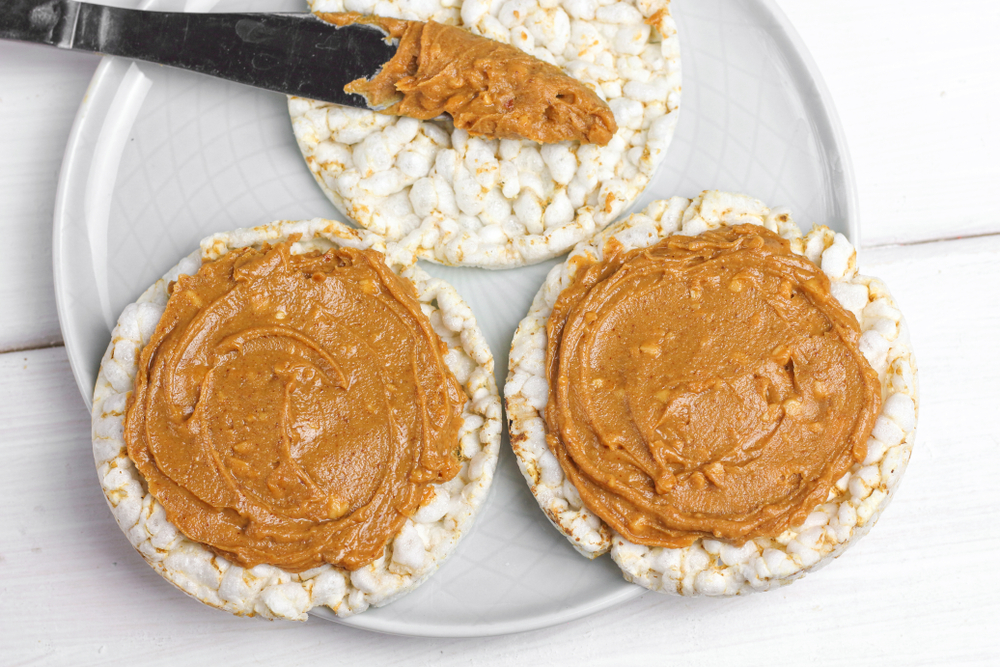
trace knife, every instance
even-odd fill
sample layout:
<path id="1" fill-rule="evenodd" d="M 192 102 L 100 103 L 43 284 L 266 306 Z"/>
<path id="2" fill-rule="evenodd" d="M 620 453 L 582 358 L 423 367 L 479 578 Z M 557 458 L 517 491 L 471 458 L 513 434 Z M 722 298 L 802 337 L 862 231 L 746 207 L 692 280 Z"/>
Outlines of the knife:
<path id="1" fill-rule="evenodd" d="M 369 108 L 363 96 L 344 92 L 345 85 L 359 78 L 371 79 L 395 53 L 398 45 L 386 41 L 387 34 L 374 26 L 357 23 L 338 28 L 308 13 L 203 13 L 157 12 L 118 8 L 68 0 L 6 0 L 0 11 L 0 38 L 40 43 L 62 48 L 131 58 L 192 71 L 282 93 L 362 108 Z"/>

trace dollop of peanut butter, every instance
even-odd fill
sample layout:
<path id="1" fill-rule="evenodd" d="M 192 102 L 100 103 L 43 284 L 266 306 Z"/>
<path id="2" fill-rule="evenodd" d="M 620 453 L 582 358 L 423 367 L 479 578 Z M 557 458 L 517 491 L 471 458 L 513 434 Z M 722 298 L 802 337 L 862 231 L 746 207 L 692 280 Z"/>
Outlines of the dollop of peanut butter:
<path id="1" fill-rule="evenodd" d="M 706 232 L 696 237 L 671 236 L 652 247 L 623 252 L 620 245 L 605 248 L 605 261 L 580 266 L 575 282 L 559 296 L 548 324 L 547 370 L 550 390 L 546 414 L 548 444 L 588 508 L 630 541 L 650 546 L 683 547 L 700 537 L 715 537 L 739 544 L 756 537 L 775 537 L 804 520 L 855 462 L 863 461 L 882 397 L 878 377 L 859 350 L 860 331 L 856 319 L 831 296 L 829 280 L 814 263 L 793 253 L 787 241 L 759 226 L 743 225 Z"/>
<path id="2" fill-rule="evenodd" d="M 535 58 L 512 46 L 479 36 L 461 28 L 431 21 L 426 23 L 347 13 L 317 14 L 322 19 L 336 25 L 367 23 L 382 28 L 399 41 L 397 53 L 372 80 L 358 79 L 345 87 L 345 91 L 364 95 L 373 108 L 387 105 L 385 113 L 427 120 L 448 113 L 456 126 L 476 135 L 512 139 L 528 138 L 545 144 L 569 140 L 606 145 L 618 129 L 611 108 L 590 88 L 566 74 L 558 67 Z"/>
<path id="3" fill-rule="evenodd" d="M 238 249 L 202 266 L 196 275 L 179 277 L 150 343 L 143 349 L 125 420 L 127 451 L 171 522 L 186 536 L 246 568 L 265 563 L 296 573 L 327 563 L 354 570 L 382 556 L 385 546 L 428 493 L 431 484 L 451 479 L 458 471 L 458 432 L 465 395 L 442 357 L 448 351 L 420 307 L 412 284 L 390 271 L 379 252 L 343 248 L 294 256 L 287 242 L 274 247 Z"/>

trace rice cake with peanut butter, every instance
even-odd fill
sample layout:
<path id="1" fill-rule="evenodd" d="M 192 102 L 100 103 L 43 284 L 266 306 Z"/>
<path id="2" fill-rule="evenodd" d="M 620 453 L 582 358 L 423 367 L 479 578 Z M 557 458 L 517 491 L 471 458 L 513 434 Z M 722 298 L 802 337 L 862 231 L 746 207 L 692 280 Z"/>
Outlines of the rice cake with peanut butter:
<path id="1" fill-rule="evenodd" d="M 411 253 L 385 245 L 378 236 L 326 220 L 278 223 L 211 236 L 123 312 L 101 366 L 94 398 L 94 450 L 103 489 L 117 521 L 139 552 L 162 576 L 201 601 L 237 614 L 303 620 L 308 609 L 325 604 L 342 618 L 388 602 L 420 585 L 454 549 L 485 499 L 499 454 L 500 404 L 492 374 L 493 358 L 468 308 L 449 285 L 420 271 Z"/>
<path id="2" fill-rule="evenodd" d="M 565 263 L 553 269 L 514 337 L 505 392 L 513 446 L 523 473 L 544 512 L 580 553 L 592 558 L 610 551 L 628 579 L 654 590 L 679 594 L 735 595 L 788 583 L 834 558 L 869 529 L 891 497 L 912 449 L 917 405 L 916 370 L 904 320 L 881 282 L 858 274 L 853 249 L 844 237 L 820 226 L 803 236 L 787 211 L 772 210 L 750 197 L 707 191 L 693 201 L 680 198 L 657 202 L 577 247 Z"/>
<path id="3" fill-rule="evenodd" d="M 342 213 L 363 227 L 404 245 L 422 258 L 450 265 L 507 268 L 531 264 L 559 255 L 616 219 L 641 193 L 664 158 L 678 119 L 681 92 L 679 48 L 676 27 L 666 0 L 573 0 L 542 2 L 527 0 L 405 3 L 331 0 L 313 0 L 309 5 L 316 14 L 352 12 L 453 26 L 516 48 L 535 59 L 562 69 L 610 107 L 616 126 L 610 139 L 585 127 L 581 135 L 593 135 L 596 144 L 570 140 L 542 144 L 525 139 L 476 136 L 483 128 L 470 121 L 456 124 L 446 119 L 420 120 L 294 98 L 288 100 L 293 130 L 306 162 L 323 191 Z M 558 104 L 546 112 L 562 113 Z"/>

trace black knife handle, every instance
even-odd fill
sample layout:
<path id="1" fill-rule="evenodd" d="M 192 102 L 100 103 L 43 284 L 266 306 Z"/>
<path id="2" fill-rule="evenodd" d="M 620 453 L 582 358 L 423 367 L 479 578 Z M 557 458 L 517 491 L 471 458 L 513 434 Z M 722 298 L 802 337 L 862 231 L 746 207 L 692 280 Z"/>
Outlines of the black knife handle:
<path id="1" fill-rule="evenodd" d="M 0 10 L 0 38 L 21 40 L 58 46 L 63 46 L 62 42 L 71 41 L 74 24 L 79 3 L 63 0 L 7 0 Z"/>

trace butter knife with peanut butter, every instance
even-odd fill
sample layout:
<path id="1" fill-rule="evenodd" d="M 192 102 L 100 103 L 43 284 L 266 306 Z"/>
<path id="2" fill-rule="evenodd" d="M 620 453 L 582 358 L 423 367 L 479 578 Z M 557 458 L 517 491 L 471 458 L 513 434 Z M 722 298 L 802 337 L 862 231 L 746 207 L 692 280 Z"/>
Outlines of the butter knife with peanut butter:
<path id="1" fill-rule="evenodd" d="M 72 0 L 11 0 L 0 12 L 0 39 L 27 41 L 67 49 L 123 57 L 170 66 L 278 92 L 357 108 L 384 107 L 384 112 L 427 120 L 447 113 L 472 134 L 500 138 L 527 138 L 547 144 L 572 139 L 606 146 L 617 129 L 610 107 L 593 91 L 553 66 L 514 48 L 452 26 L 373 17 L 358 14 L 240 13 L 158 12 L 111 7 Z"/>

